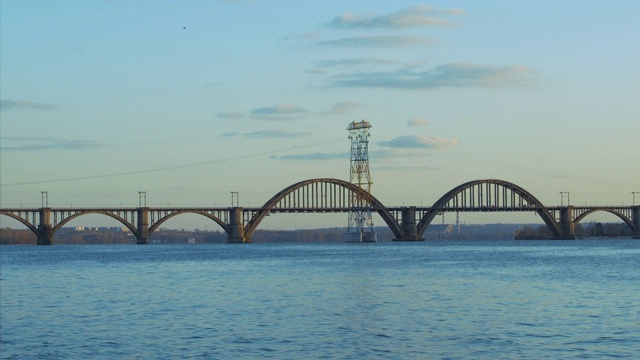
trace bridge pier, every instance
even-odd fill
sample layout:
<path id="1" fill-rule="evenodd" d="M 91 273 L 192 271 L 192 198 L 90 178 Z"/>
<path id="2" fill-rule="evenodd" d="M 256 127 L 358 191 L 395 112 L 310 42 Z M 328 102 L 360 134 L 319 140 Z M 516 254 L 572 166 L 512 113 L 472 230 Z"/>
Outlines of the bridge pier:
<path id="1" fill-rule="evenodd" d="M 562 232 L 562 240 L 576 240 L 575 230 L 575 226 L 573 213 L 574 209 L 573 206 L 568 206 L 560 209 L 560 225 Z"/>
<path id="2" fill-rule="evenodd" d="M 413 241 L 424 240 L 422 239 L 418 239 L 417 232 L 417 225 L 415 217 L 416 208 L 414 205 L 409 207 L 403 207 L 401 211 L 401 217 L 402 237 L 394 239 L 393 241 Z"/>
<path id="3" fill-rule="evenodd" d="M 53 229 L 51 225 L 38 225 L 38 230 L 37 245 L 52 245 L 53 243 Z"/>
<path id="4" fill-rule="evenodd" d="M 632 221 L 634 225 L 635 228 L 633 234 L 633 239 L 640 239 L 640 206 L 636 206 L 632 208 Z"/>
<path id="5" fill-rule="evenodd" d="M 148 244 L 150 236 L 149 231 L 149 207 L 142 207 L 137 209 L 137 228 L 138 232 L 137 237 L 137 244 Z"/>
<path id="6" fill-rule="evenodd" d="M 39 220 L 37 241 L 37 245 L 53 245 L 53 228 L 51 222 L 51 208 L 41 208 L 39 214 Z"/>
<path id="7" fill-rule="evenodd" d="M 245 238 L 244 226 L 243 219 L 243 208 L 241 207 L 230 208 L 229 217 L 229 226 L 230 232 L 228 238 L 228 243 L 239 243 L 252 242 Z"/>

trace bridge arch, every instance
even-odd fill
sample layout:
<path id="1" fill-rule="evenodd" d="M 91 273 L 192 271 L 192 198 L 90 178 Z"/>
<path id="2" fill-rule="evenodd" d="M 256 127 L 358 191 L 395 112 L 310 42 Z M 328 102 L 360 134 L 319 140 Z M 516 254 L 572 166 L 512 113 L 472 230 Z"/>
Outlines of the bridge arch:
<path id="1" fill-rule="evenodd" d="M 371 211 L 376 211 L 391 230 L 396 237 L 402 238 L 402 230 L 399 224 L 381 202 L 365 190 L 352 183 L 343 180 L 332 178 L 316 178 L 301 181 L 291 185 L 280 191 L 265 203 L 253 216 L 248 222 L 244 229 L 245 236 L 248 240 L 265 216 L 275 209 L 279 202 L 283 201 L 289 195 L 306 187 L 311 191 L 318 191 L 313 187 L 317 184 L 323 184 L 336 186 L 345 189 L 346 191 L 360 195 L 371 207 Z M 342 211 L 349 211 L 346 207 Z"/>
<path id="2" fill-rule="evenodd" d="M 507 181 L 495 179 L 480 179 L 464 183 L 452 189 L 435 202 L 418 223 L 417 228 L 418 237 L 422 237 L 427 227 L 433 220 L 437 214 L 443 211 L 461 211 L 467 209 L 479 209 L 476 211 L 500 211 L 506 209 L 514 211 L 522 211 L 529 210 L 537 212 L 555 237 L 561 237 L 563 232 L 554 217 L 542 203 L 530 193 L 518 185 Z M 497 207 L 497 203 L 508 206 Z"/>
<path id="3" fill-rule="evenodd" d="M 32 224 L 28 221 L 19 216 L 7 211 L 2 211 L 1 210 L 0 215 L 5 215 L 18 221 L 24 225 L 32 232 L 38 237 L 39 236 L 39 232 L 37 228 Z"/>
<path id="4" fill-rule="evenodd" d="M 54 226 L 52 230 L 52 234 L 54 234 L 66 224 L 72 220 L 81 216 L 91 214 L 98 214 L 105 215 L 114 219 L 118 221 L 128 228 L 137 238 L 138 234 L 138 229 L 130 222 L 126 220 L 122 217 L 116 214 L 109 211 L 103 210 L 95 210 L 86 210 L 78 212 L 67 217 L 62 220 Z"/>
<path id="5" fill-rule="evenodd" d="M 161 224 L 174 217 L 178 215 L 187 214 L 194 214 L 201 215 L 215 222 L 222 227 L 223 230 L 229 235 L 231 235 L 230 230 L 228 226 L 224 221 L 217 217 L 211 214 L 204 211 L 192 210 L 178 210 L 159 219 L 151 226 L 149 228 L 149 236 L 158 229 Z"/>
<path id="6" fill-rule="evenodd" d="M 577 224 L 587 216 L 596 212 L 602 211 L 610 213 L 616 216 L 622 220 L 633 232 L 637 232 L 638 230 L 632 220 L 619 211 L 615 209 L 599 208 L 593 208 L 593 209 L 586 211 L 578 216 L 574 220 L 574 224 Z"/>

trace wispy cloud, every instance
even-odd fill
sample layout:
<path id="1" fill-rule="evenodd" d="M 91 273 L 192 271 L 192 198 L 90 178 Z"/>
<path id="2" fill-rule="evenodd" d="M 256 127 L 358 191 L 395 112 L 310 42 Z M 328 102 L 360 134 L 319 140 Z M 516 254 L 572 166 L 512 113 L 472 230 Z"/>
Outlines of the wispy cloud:
<path id="1" fill-rule="evenodd" d="M 441 170 L 443 168 L 424 165 L 420 165 L 412 164 L 408 165 L 388 164 L 374 164 L 372 167 L 377 171 L 396 171 L 404 173 L 408 172 L 435 171 Z"/>
<path id="2" fill-rule="evenodd" d="M 320 39 L 321 38 L 321 34 L 318 32 L 306 32 L 301 35 L 296 37 L 296 39 L 303 41 L 316 41 Z"/>
<path id="3" fill-rule="evenodd" d="M 407 126 L 412 127 L 423 127 L 429 125 L 429 121 L 425 119 L 416 118 L 412 118 L 412 119 L 408 121 Z"/>
<path id="4" fill-rule="evenodd" d="M 273 106 L 263 107 L 253 109 L 250 113 L 252 117 L 261 119 L 272 120 L 291 120 L 299 117 L 304 115 L 308 112 L 301 107 L 291 104 L 278 104 Z"/>
<path id="5" fill-rule="evenodd" d="M 255 108 L 249 111 L 249 117 L 253 119 L 264 120 L 294 120 L 300 118 L 309 116 L 341 115 L 346 114 L 362 106 L 359 102 L 346 100 L 335 102 L 328 110 L 322 111 L 311 111 L 303 108 L 297 105 L 289 104 L 278 104 L 271 106 L 261 107 Z M 233 119 L 242 119 L 248 117 L 242 112 L 225 112 L 216 114 L 216 118 Z M 223 136 L 249 135 L 247 133 L 241 134 L 234 132 L 230 132 L 220 135 Z M 254 134 L 257 136 L 260 134 Z"/>
<path id="6" fill-rule="evenodd" d="M 291 132 L 283 130 L 263 130 L 261 131 L 256 131 L 242 134 L 245 136 L 255 138 L 295 138 L 311 136 L 312 134 L 309 132 Z"/>
<path id="7" fill-rule="evenodd" d="M 333 85 L 341 87 L 368 87 L 414 89 L 425 89 L 447 87 L 484 87 L 488 88 L 507 87 L 532 87 L 537 83 L 538 73 L 533 69 L 523 66 L 516 65 L 508 66 L 496 66 L 467 63 L 452 63 L 438 66 L 430 70 L 418 71 L 406 68 L 394 71 L 384 72 L 361 72 L 349 74 L 341 74 L 333 77 Z"/>
<path id="8" fill-rule="evenodd" d="M 361 28 L 400 29 L 415 27 L 450 26 L 455 26 L 456 23 L 442 17 L 449 15 L 458 15 L 464 12 L 459 9 L 442 10 L 428 5 L 421 5 L 408 8 L 389 14 L 374 16 L 357 16 L 349 13 L 336 17 L 325 25 L 329 27 L 337 29 L 357 29 Z"/>
<path id="9" fill-rule="evenodd" d="M 277 129 L 272 129 L 270 130 L 264 130 L 248 132 L 243 133 L 239 132 L 229 132 L 221 134 L 222 137 L 237 137 L 241 136 L 255 139 L 258 138 L 264 139 L 273 138 L 296 138 L 312 136 L 312 132 L 294 132 Z"/>
<path id="10" fill-rule="evenodd" d="M 380 147 L 369 153 L 371 159 L 375 162 L 384 162 L 390 160 L 395 160 L 402 158 L 415 157 L 429 155 L 429 150 L 440 149 L 457 145 L 460 142 L 456 139 L 450 139 L 442 137 L 432 137 L 421 135 L 407 135 L 394 138 L 389 141 L 385 141 L 377 143 Z M 275 155 L 271 156 L 272 159 L 293 160 L 303 160 L 316 161 L 340 159 L 347 159 L 351 156 L 349 152 L 319 152 L 315 153 L 282 155 Z"/>
<path id="11" fill-rule="evenodd" d="M 366 36 L 358 36 L 341 38 L 329 40 L 324 40 L 316 42 L 316 45 L 323 46 L 343 47 L 356 48 L 361 48 L 365 47 L 370 48 L 374 47 L 395 48 L 422 47 L 432 46 L 438 43 L 436 40 L 422 36 L 408 35 L 368 35 Z"/>
<path id="12" fill-rule="evenodd" d="M 429 155 L 429 149 L 421 148 L 383 148 L 370 152 L 369 157 L 376 162 L 385 163 L 393 163 L 402 158 L 420 157 Z"/>
<path id="13" fill-rule="evenodd" d="M 423 149 L 427 150 L 432 149 L 439 149 L 457 145 L 460 142 L 454 138 L 434 137 L 422 135 L 406 135 L 404 136 L 400 136 L 388 141 L 383 141 L 379 143 L 380 146 L 398 149 L 418 150 Z"/>
<path id="14" fill-rule="evenodd" d="M 13 100 L 8 99 L 0 101 L 0 110 L 6 111 L 13 110 L 23 109 L 42 110 L 50 110 L 54 108 L 54 105 L 47 104 L 26 100 Z"/>
<path id="15" fill-rule="evenodd" d="M 387 65 L 400 65 L 408 67 L 413 66 L 410 64 L 418 64 L 414 62 L 411 63 L 397 60 L 388 59 L 373 57 L 366 57 L 362 58 L 334 59 L 315 61 L 310 64 L 317 68 L 330 68 L 339 67 L 348 68 L 368 66 Z"/>
<path id="16" fill-rule="evenodd" d="M 60 140 L 49 138 L 42 138 L 36 137 L 32 138 L 24 137 L 2 137 L 3 143 L 14 143 L 14 145 L 1 146 L 1 151 L 37 151 L 60 150 L 80 150 L 103 147 L 103 145 L 95 141 L 85 140 Z"/>
<path id="17" fill-rule="evenodd" d="M 354 101 L 343 101 L 334 103 L 333 107 L 328 111 L 321 113 L 321 115 L 341 115 L 349 113 L 354 110 L 358 108 L 362 107 L 362 104 Z"/>
<path id="18" fill-rule="evenodd" d="M 347 151 L 342 153 L 317 153 L 301 154 L 297 154 L 277 156 L 270 156 L 274 159 L 293 160 L 323 160 L 344 159 L 348 159 L 350 155 Z"/>
<path id="19" fill-rule="evenodd" d="M 306 73 L 318 74 L 322 75 L 334 70 L 347 70 L 356 68 L 361 69 L 389 67 L 390 66 L 396 67 L 400 66 L 409 68 L 423 65 L 425 61 L 413 62 L 409 62 L 373 57 L 367 57 L 363 58 L 331 59 L 315 61 L 310 64 L 312 66 Z"/>
<path id="20" fill-rule="evenodd" d="M 245 117 L 245 114 L 240 112 L 223 112 L 225 113 L 220 113 L 216 115 L 216 116 L 220 118 L 235 119 L 240 119 Z"/>

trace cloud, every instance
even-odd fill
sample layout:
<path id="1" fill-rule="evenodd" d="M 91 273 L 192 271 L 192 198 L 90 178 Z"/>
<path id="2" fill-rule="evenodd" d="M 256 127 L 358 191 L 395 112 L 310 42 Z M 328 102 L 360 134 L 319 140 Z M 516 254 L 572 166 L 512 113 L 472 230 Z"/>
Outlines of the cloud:
<path id="1" fill-rule="evenodd" d="M 300 107 L 296 105 L 288 104 L 279 104 L 274 106 L 264 107 L 258 108 L 251 110 L 252 115 L 283 115 L 283 114 L 287 115 L 301 113 L 306 111 Z"/>
<path id="2" fill-rule="evenodd" d="M 263 130 L 261 131 L 256 131 L 243 134 L 244 136 L 256 138 L 294 138 L 310 136 L 313 134 L 309 132 L 292 132 L 281 130 Z"/>
<path id="3" fill-rule="evenodd" d="M 221 118 L 236 119 L 240 119 L 245 117 L 245 114 L 240 112 L 227 112 L 223 113 L 220 113 L 216 115 L 217 117 Z"/>
<path id="4" fill-rule="evenodd" d="M 388 159 L 397 159 L 401 157 L 415 157 L 429 155 L 428 150 L 440 149 L 457 145 L 460 142 L 456 139 L 449 139 L 442 137 L 432 137 L 421 135 L 408 135 L 398 137 L 389 141 L 385 141 L 378 143 L 381 148 L 369 152 L 369 158 L 374 162 L 383 162 Z M 284 155 L 280 156 L 276 155 L 271 156 L 272 159 L 292 160 L 323 160 L 346 159 L 350 158 L 350 152 L 330 152 L 328 153 L 318 153 L 300 154 Z"/>
<path id="5" fill-rule="evenodd" d="M 298 37 L 300 40 L 307 41 L 317 41 L 321 36 L 319 32 L 308 32 L 303 34 Z"/>
<path id="6" fill-rule="evenodd" d="M 442 10 L 426 5 L 421 5 L 408 8 L 390 14 L 375 16 L 356 16 L 348 13 L 334 18 L 326 26 L 337 29 L 368 29 L 372 28 L 389 29 L 403 29 L 413 27 L 428 27 L 437 26 L 444 27 L 455 26 L 456 23 L 437 16 L 448 15 L 458 15 L 464 12 L 458 9 Z"/>
<path id="7" fill-rule="evenodd" d="M 312 68 L 306 72 L 308 73 L 319 74 L 325 74 L 329 71 L 337 68 L 340 69 L 363 68 L 372 67 L 393 66 L 414 67 L 423 65 L 424 61 L 412 62 L 408 62 L 372 57 L 367 58 L 334 59 L 316 61 L 311 63 Z"/>
<path id="8" fill-rule="evenodd" d="M 348 113 L 362 106 L 360 103 L 353 101 L 342 101 L 340 102 L 336 102 L 330 110 L 320 114 L 325 115 L 340 115 Z"/>
<path id="9" fill-rule="evenodd" d="M 341 87 L 367 87 L 413 89 L 426 89 L 446 87 L 484 87 L 488 88 L 507 87 L 531 87 L 535 85 L 539 74 L 531 68 L 516 65 L 508 66 L 495 66 L 466 63 L 452 63 L 438 66 L 430 70 L 418 71 L 406 68 L 394 71 L 384 72 L 365 72 L 337 75 L 333 77 L 333 85 Z"/>
<path id="10" fill-rule="evenodd" d="M 13 110 L 22 109 L 45 110 L 50 110 L 55 107 L 52 105 L 35 102 L 27 100 L 12 100 L 6 99 L 8 100 L 0 100 L 0 110 L 6 111 Z"/>
<path id="11" fill-rule="evenodd" d="M 406 135 L 404 136 L 400 136 L 388 141 L 384 141 L 379 143 L 380 146 L 396 149 L 401 149 L 418 150 L 423 149 L 427 150 L 432 149 L 437 149 L 449 147 L 457 145 L 460 142 L 454 138 L 450 139 L 442 137 L 433 137 L 422 135 Z"/>
<path id="12" fill-rule="evenodd" d="M 412 127 L 420 127 L 427 126 L 429 123 L 429 121 L 425 119 L 413 118 L 412 119 L 408 121 L 407 126 Z"/>
<path id="13" fill-rule="evenodd" d="M 429 155 L 428 150 L 439 149 L 454 146 L 460 142 L 456 139 L 449 139 L 442 137 L 432 137 L 420 135 L 408 135 L 398 137 L 389 141 L 384 141 L 377 144 L 383 147 L 369 153 L 369 159 L 375 162 L 383 161 L 386 159 L 397 159 L 400 157 L 415 157 Z M 299 154 L 285 155 L 279 156 L 275 155 L 271 156 L 272 159 L 293 160 L 320 160 L 349 159 L 351 153 L 347 152 L 319 153 Z"/>
<path id="14" fill-rule="evenodd" d="M 386 164 L 382 165 L 377 165 L 371 166 L 377 171 L 396 171 L 404 173 L 408 172 L 427 171 L 438 171 L 443 169 L 440 167 L 436 167 L 424 165 L 418 165 L 414 164 L 408 165 Z"/>
<path id="15" fill-rule="evenodd" d="M 386 163 L 389 160 L 397 160 L 398 158 L 415 157 L 429 155 L 428 149 L 420 148 L 384 148 L 369 153 L 369 159 L 374 159 L 378 162 L 382 162 Z"/>
<path id="16" fill-rule="evenodd" d="M 3 146 L 0 149 L 3 151 L 37 151 L 60 150 L 80 150 L 103 147 L 103 145 L 95 141 L 83 140 L 59 140 L 48 138 L 42 138 L 36 137 L 32 138 L 22 137 L 2 137 L 3 142 L 9 141 L 7 142 L 21 143 L 17 145 Z"/>
<path id="17" fill-rule="evenodd" d="M 305 72 L 313 74 L 323 75 L 327 74 L 329 70 L 336 68 L 345 68 L 362 67 L 372 65 L 380 65 L 397 64 L 397 62 L 392 61 L 388 60 L 369 58 L 359 58 L 355 59 L 340 59 L 328 60 L 316 61 L 311 63 L 312 68 Z"/>
<path id="18" fill-rule="evenodd" d="M 299 154 L 288 155 L 276 156 L 270 156 L 274 159 L 293 160 L 322 160 L 345 159 L 349 159 L 350 155 L 347 151 L 343 153 L 321 153 Z"/>
<path id="19" fill-rule="evenodd" d="M 399 68 L 410 69 L 423 67 L 430 62 L 426 59 L 410 61 L 405 61 L 395 60 L 373 57 L 365 57 L 361 58 L 332 59 L 316 61 L 311 63 L 312 68 L 305 72 L 318 75 L 324 75 L 339 71 L 348 71 L 355 68 L 359 71 L 367 71 L 373 69 L 380 71 L 385 68 L 390 69 Z"/>
<path id="20" fill-rule="evenodd" d="M 250 110 L 250 117 L 255 119 L 268 120 L 292 120 L 310 115 L 340 115 L 348 113 L 362 106 L 359 102 L 353 101 L 338 101 L 333 104 L 331 108 L 325 111 L 310 111 L 296 105 L 290 104 L 277 104 L 272 106 L 260 107 Z M 241 112 L 225 112 L 215 115 L 219 118 L 234 119 L 240 119 L 245 118 L 245 114 Z M 234 136 L 239 134 L 235 132 L 223 133 L 222 136 Z M 243 135 L 249 135 L 246 133 Z M 257 136 L 260 134 L 254 134 Z"/>
<path id="21" fill-rule="evenodd" d="M 359 67 L 371 65 L 402 65 L 406 67 L 414 67 L 424 62 L 413 62 L 413 63 L 396 60 L 378 58 L 374 57 L 366 57 L 364 58 L 342 59 L 321 60 L 312 62 L 311 65 L 317 68 L 322 68 L 345 67 L 343 68 Z"/>
<path id="22" fill-rule="evenodd" d="M 291 132 L 283 130 L 278 130 L 274 129 L 272 130 L 265 130 L 249 132 L 245 133 L 235 132 L 229 132 L 221 134 L 221 136 L 226 137 L 230 137 L 243 136 L 251 138 L 295 138 L 311 136 L 313 134 L 309 132 Z"/>
<path id="23" fill-rule="evenodd" d="M 278 104 L 273 106 L 256 108 L 250 111 L 252 117 L 261 119 L 276 120 L 290 120 L 304 115 L 307 111 L 300 107 L 296 105 L 290 104 Z"/>
<path id="24" fill-rule="evenodd" d="M 372 47 L 399 48 L 430 46 L 437 44 L 437 41 L 423 36 L 403 35 L 371 35 L 369 36 L 359 36 L 342 38 L 330 40 L 325 40 L 316 42 L 317 45 L 322 46 L 347 47 L 351 48 Z"/>

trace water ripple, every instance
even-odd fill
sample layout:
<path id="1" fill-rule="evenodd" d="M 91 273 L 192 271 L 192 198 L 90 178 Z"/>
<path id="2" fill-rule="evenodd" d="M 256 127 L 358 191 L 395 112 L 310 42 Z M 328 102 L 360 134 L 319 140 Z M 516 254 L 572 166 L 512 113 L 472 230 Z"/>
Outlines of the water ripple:
<path id="1" fill-rule="evenodd" d="M 567 358 L 640 358 L 640 340 L 637 334 L 640 314 L 637 310 L 637 291 L 639 242 L 540 242 L 521 243 L 499 242 L 472 243 L 376 244 L 364 247 L 344 245 L 159 246 L 101 246 L 5 247 L 0 251 L 1 271 L 0 344 L 2 359 L 128 358 L 132 359 L 215 358 L 419 359 L 426 358 L 458 359 Z"/>

